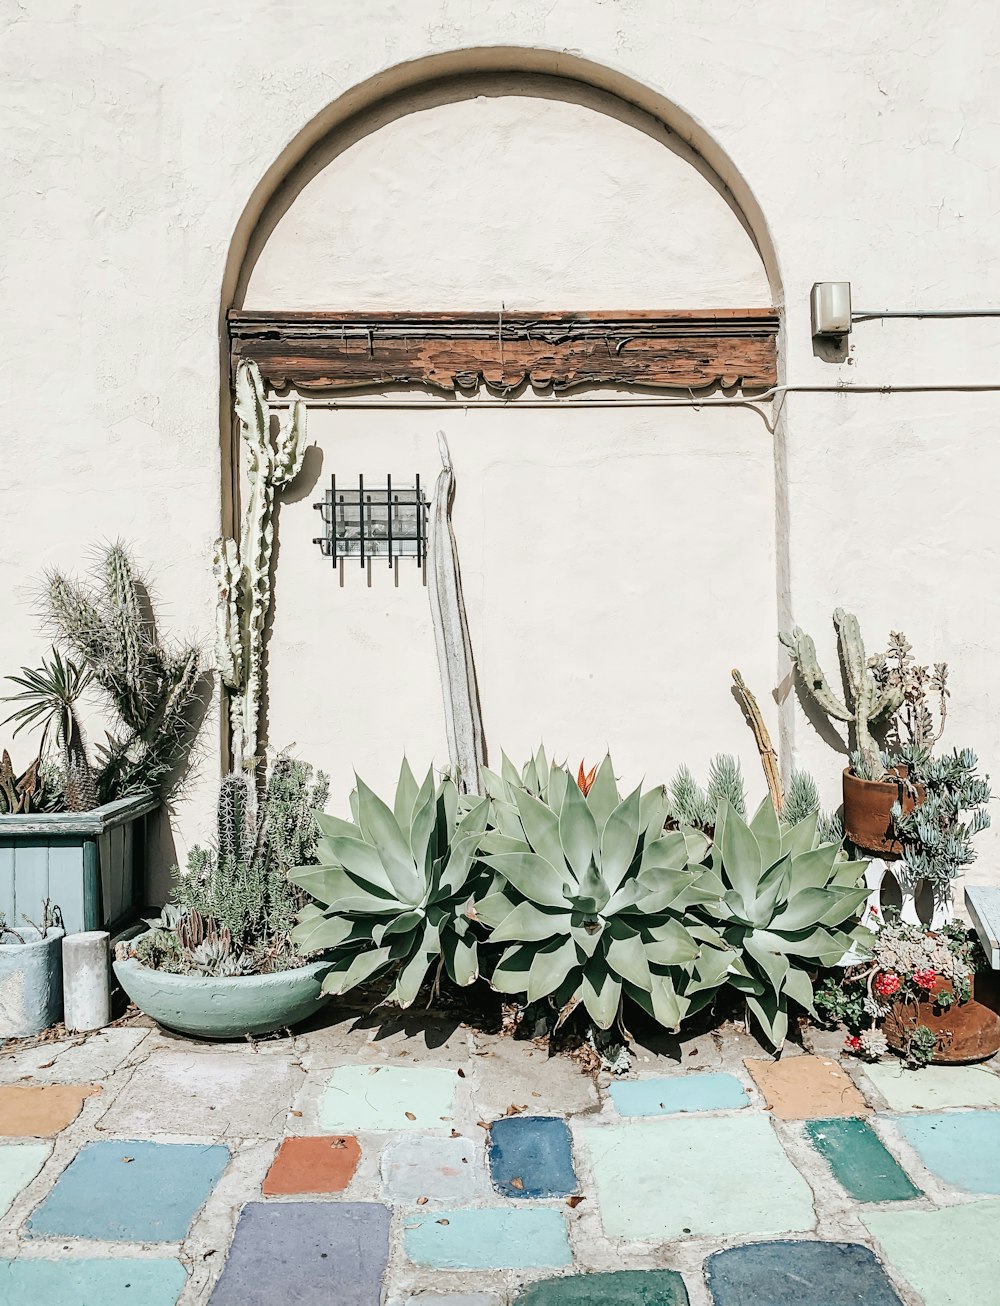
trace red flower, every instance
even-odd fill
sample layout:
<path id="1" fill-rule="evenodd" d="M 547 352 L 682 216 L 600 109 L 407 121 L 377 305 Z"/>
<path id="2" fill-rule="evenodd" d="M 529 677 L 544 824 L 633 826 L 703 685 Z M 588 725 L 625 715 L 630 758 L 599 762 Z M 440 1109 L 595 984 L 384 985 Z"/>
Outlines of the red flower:
<path id="1" fill-rule="evenodd" d="M 873 989 L 878 996 L 884 998 L 892 997 L 900 991 L 901 983 L 899 976 L 891 972 L 880 972 L 873 981 Z"/>
<path id="2" fill-rule="evenodd" d="M 845 1040 L 845 1049 L 854 1052 L 858 1052 L 861 1047 L 861 1040 L 859 1036 L 848 1036 Z"/>
<path id="3" fill-rule="evenodd" d="M 585 772 L 585 763 L 581 761 L 578 773 L 577 782 L 579 788 L 584 796 L 588 794 L 596 776 L 597 770 L 596 766 Z"/>
<path id="4" fill-rule="evenodd" d="M 928 968 L 920 970 L 914 972 L 913 979 L 916 985 L 921 989 L 927 992 L 931 992 L 936 988 L 938 980 L 938 974 L 932 969 Z"/>

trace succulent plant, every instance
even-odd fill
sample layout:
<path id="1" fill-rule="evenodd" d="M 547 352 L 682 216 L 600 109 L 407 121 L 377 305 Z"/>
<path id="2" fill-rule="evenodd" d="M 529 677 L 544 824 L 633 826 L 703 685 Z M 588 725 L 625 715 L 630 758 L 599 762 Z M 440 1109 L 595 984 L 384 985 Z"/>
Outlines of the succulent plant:
<path id="1" fill-rule="evenodd" d="M 803 687 L 820 709 L 833 719 L 847 723 L 853 728 L 851 746 L 864 754 L 878 754 L 878 749 L 871 732 L 872 726 L 888 722 L 903 704 L 904 690 L 901 684 L 882 679 L 877 672 L 878 658 L 868 658 L 856 616 L 839 608 L 834 611 L 833 618 L 837 631 L 845 688 L 844 701 L 837 697 L 820 667 L 813 639 L 796 626 L 790 631 L 780 633 L 779 638 L 788 650 L 799 674 Z"/>
<path id="2" fill-rule="evenodd" d="M 780 1046 L 787 1032 L 789 998 L 815 1015 L 811 970 L 836 964 L 855 944 L 862 946 L 872 937 L 852 920 L 869 894 L 862 877 L 868 863 L 843 860 L 839 843 L 822 843 L 817 832 L 817 812 L 790 828 L 780 825 L 770 798 L 765 798 L 748 825 L 725 800 L 720 804 L 709 864 L 724 888 L 721 897 L 700 903 L 696 912 L 718 927 L 725 942 L 735 955 L 727 982 L 744 995 L 750 1011 L 773 1046 Z"/>
<path id="3" fill-rule="evenodd" d="M 91 670 L 63 657 L 58 649 L 52 649 L 51 662 L 43 658 L 39 669 L 21 668 L 21 675 L 7 678 L 21 690 L 4 700 L 21 704 L 5 721 L 16 721 L 15 736 L 23 729 L 39 725 L 43 727 L 35 772 L 39 770 L 50 733 L 54 733 L 64 772 L 63 786 L 67 810 L 78 812 L 95 809 L 101 801 L 97 783 L 88 757 L 85 737 L 76 705 L 93 678 Z M 23 776 L 16 790 L 12 784 L 3 786 L 8 795 L 2 806 L 12 811 L 24 808 Z M 28 772 L 29 789 L 33 782 Z"/>
<path id="4" fill-rule="evenodd" d="M 694 830 L 663 831 L 670 804 L 663 788 L 620 796 L 609 757 L 600 765 L 586 796 L 565 768 L 554 765 L 542 776 L 542 750 L 525 769 L 527 782 L 518 782 L 516 773 L 488 778 L 493 830 L 481 840 L 482 859 L 495 873 L 490 892 L 476 904 L 477 916 L 494 931 L 489 942 L 508 944 L 492 974 L 492 986 L 503 993 L 525 994 L 528 1002 L 550 997 L 564 1016 L 581 1003 L 596 1026 L 607 1030 L 618 1018 L 623 998 L 629 996 L 663 1025 L 675 1029 L 699 995 L 715 991 L 731 960 L 717 933 L 704 925 L 689 930 L 681 918 L 685 910 L 715 896 L 698 863 L 708 849 L 708 839 Z"/>
<path id="5" fill-rule="evenodd" d="M 326 951 L 333 964 L 324 981 L 324 990 L 338 994 L 394 971 L 397 978 L 388 999 L 406 1007 L 412 1004 L 432 968 L 438 973 L 442 965 L 456 985 L 467 986 L 479 976 L 478 940 L 470 907 L 481 873 L 476 860 L 480 840 L 486 828 L 489 806 L 487 799 L 466 799 L 460 816 L 458 789 L 449 778 L 436 785 L 431 769 L 419 788 L 407 762 L 403 761 L 391 810 L 359 777 L 352 797 L 353 823 L 326 814 L 317 817 L 321 832 L 316 851 L 318 865 L 295 868 L 290 879 L 316 901 L 301 910 L 292 938 L 302 955 Z"/>
<path id="6" fill-rule="evenodd" d="M 977 858 L 972 839 L 991 825 L 987 805 L 992 798 L 988 778 L 977 776 L 978 760 L 972 749 L 956 750 L 935 760 L 922 746 L 906 745 L 901 750 L 902 761 L 907 766 L 910 781 L 922 784 L 926 792 L 926 799 L 905 815 L 898 800 L 892 809 L 892 822 L 903 849 L 903 876 L 910 885 L 924 879 L 936 886 L 946 886 Z"/>

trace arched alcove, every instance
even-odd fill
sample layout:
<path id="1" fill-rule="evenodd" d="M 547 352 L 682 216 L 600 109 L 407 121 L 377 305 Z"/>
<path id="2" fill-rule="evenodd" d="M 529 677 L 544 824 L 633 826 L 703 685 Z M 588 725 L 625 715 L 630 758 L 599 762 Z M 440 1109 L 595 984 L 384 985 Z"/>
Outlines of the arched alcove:
<path id="1" fill-rule="evenodd" d="M 665 778 L 681 760 L 701 770 L 715 750 L 738 752 L 754 775 L 755 749 L 730 695 L 729 668 L 736 663 L 761 691 L 773 680 L 776 599 L 774 455 L 769 430 L 752 411 L 631 406 L 648 388 L 603 384 L 584 388 L 585 409 L 522 384 L 501 410 L 452 394 L 449 412 L 426 405 L 427 388 L 370 387 L 366 409 L 326 407 L 310 411 L 311 472 L 282 503 L 269 664 L 269 737 L 332 771 L 335 792 L 346 789 L 353 770 L 387 785 L 404 747 L 416 764 L 446 761 L 437 669 L 425 590 L 413 565 L 334 574 L 314 544 L 320 517 L 311 509 L 335 471 L 339 481 L 434 480 L 437 428 L 449 437 L 458 479 L 455 519 L 489 746 L 519 758 L 542 739 L 559 755 L 598 757 L 609 745 L 627 778 Z M 502 312 L 768 308 L 777 296 L 777 265 L 750 193 L 719 149 L 674 107 L 612 73 L 544 52 L 470 52 L 406 67 L 340 102 L 302 134 L 254 195 L 237 236 L 227 278 L 231 306 L 261 312 L 415 310 Z"/>

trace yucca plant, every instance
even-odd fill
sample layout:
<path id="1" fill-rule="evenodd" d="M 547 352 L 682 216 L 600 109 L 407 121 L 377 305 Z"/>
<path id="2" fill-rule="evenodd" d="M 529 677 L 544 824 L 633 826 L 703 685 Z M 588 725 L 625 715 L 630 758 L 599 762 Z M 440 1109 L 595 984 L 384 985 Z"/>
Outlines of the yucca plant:
<path id="1" fill-rule="evenodd" d="M 681 917 L 687 908 L 711 899 L 715 892 L 698 863 L 709 847 L 704 836 L 694 830 L 663 832 L 670 804 L 662 787 L 643 794 L 638 788 L 623 799 L 618 790 L 610 757 L 599 768 L 585 795 L 564 768 L 552 764 L 545 779 L 539 774 L 545 755 L 540 752 L 528 767 L 542 798 L 518 781 L 516 771 L 487 776 L 493 829 L 481 842 L 482 859 L 496 873 L 491 890 L 475 907 L 479 919 L 492 928 L 491 943 L 508 945 L 492 973 L 492 985 L 500 992 L 525 995 L 528 1002 L 550 997 L 565 1015 L 581 1002 L 595 1025 L 608 1030 L 618 1019 L 623 999 L 629 996 L 664 1026 L 676 1028 L 698 994 L 715 991 L 731 960 L 716 932 L 704 926 L 689 931 Z"/>
<path id="2" fill-rule="evenodd" d="M 92 680 L 92 672 L 53 649 L 50 660 L 43 658 L 39 669 L 22 668 L 21 675 L 7 678 L 21 690 L 5 700 L 22 704 L 3 722 L 16 721 L 15 736 L 23 729 L 42 726 L 42 734 L 38 754 L 39 766 L 51 736 L 58 747 L 64 773 L 63 788 L 67 810 L 78 812 L 91 810 L 100 804 L 99 792 L 88 758 L 84 733 L 77 712 L 77 703 Z"/>
<path id="3" fill-rule="evenodd" d="M 792 827 L 780 825 L 770 798 L 764 800 L 748 825 L 726 801 L 720 803 L 709 864 L 724 886 L 721 899 L 709 899 L 696 907 L 696 914 L 716 926 L 735 955 L 727 981 L 744 995 L 750 1011 L 768 1040 L 778 1048 L 787 1034 L 789 998 L 815 1015 L 811 971 L 836 964 L 855 944 L 863 948 L 872 936 L 856 924 L 856 913 L 869 894 L 862 878 L 867 862 L 844 860 L 838 842 L 820 842 L 816 811 Z"/>
<path id="4" fill-rule="evenodd" d="M 478 939 L 469 910 L 482 874 L 476 859 L 480 840 L 486 828 L 489 804 L 486 798 L 470 801 L 460 817 L 458 790 L 449 778 L 436 785 L 432 769 L 419 787 L 407 762 L 403 762 L 391 810 L 359 777 L 351 799 L 354 822 L 323 814 L 317 817 L 322 834 L 316 849 L 318 864 L 294 869 L 290 878 L 316 901 L 301 912 L 292 938 L 301 953 L 327 952 L 333 964 L 323 983 L 324 991 L 342 994 L 358 985 L 395 972 L 395 984 L 387 999 L 405 1007 L 412 1004 L 432 970 L 436 985 L 442 966 L 457 985 L 470 985 L 479 975 Z"/>

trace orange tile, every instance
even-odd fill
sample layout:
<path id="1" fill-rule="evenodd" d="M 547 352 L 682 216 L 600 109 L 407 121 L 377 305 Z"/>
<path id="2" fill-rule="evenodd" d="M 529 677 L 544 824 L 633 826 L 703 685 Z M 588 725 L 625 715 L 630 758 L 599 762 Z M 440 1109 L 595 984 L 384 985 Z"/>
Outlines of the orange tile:
<path id="1" fill-rule="evenodd" d="M 292 1137 L 284 1139 L 265 1179 L 262 1190 L 264 1195 L 279 1195 L 341 1192 L 346 1188 L 354 1174 L 361 1156 L 361 1148 L 354 1136 L 332 1137 L 328 1135 L 320 1137 Z"/>
<path id="2" fill-rule="evenodd" d="M 853 1082 L 837 1062 L 810 1055 L 801 1055 L 775 1061 L 746 1059 L 745 1065 L 766 1100 L 768 1109 L 779 1119 L 792 1120 L 858 1116 L 870 1113 L 870 1108 Z"/>
<path id="3" fill-rule="evenodd" d="M 0 1086 L 0 1135 L 8 1137 L 50 1137 L 60 1132 L 77 1117 L 86 1098 L 101 1092 L 101 1087 L 93 1084 L 73 1084 L 69 1085 Z"/>

